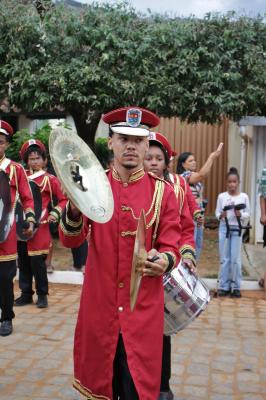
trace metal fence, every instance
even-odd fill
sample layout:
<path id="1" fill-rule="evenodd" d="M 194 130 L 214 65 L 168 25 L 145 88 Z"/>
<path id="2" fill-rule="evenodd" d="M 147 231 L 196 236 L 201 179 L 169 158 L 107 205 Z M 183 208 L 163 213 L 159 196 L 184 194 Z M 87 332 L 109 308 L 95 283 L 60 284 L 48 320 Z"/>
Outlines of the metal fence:
<path id="1" fill-rule="evenodd" d="M 168 139 L 173 149 L 179 154 L 185 151 L 189 151 L 194 154 L 197 162 L 197 167 L 198 171 L 200 168 L 208 158 L 209 154 L 217 148 L 220 142 L 224 142 L 224 147 L 220 158 L 216 160 L 209 175 L 205 180 L 204 184 L 205 186 L 204 197 L 208 199 L 208 204 L 206 212 L 208 215 L 214 214 L 218 194 L 226 190 L 225 185 L 225 177 L 227 170 L 228 138 L 229 121 L 225 119 L 221 124 L 211 125 L 205 123 L 189 124 L 182 122 L 177 118 L 161 118 L 160 124 L 155 130 L 165 135 Z"/>

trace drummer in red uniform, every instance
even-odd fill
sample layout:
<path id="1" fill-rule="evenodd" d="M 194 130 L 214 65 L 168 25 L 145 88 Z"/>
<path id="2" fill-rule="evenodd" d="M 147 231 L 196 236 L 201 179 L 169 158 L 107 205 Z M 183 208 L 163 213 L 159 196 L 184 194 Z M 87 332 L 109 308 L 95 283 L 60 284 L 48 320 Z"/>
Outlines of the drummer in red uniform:
<path id="1" fill-rule="evenodd" d="M 170 182 L 173 187 L 180 205 L 179 211 L 181 216 L 181 237 L 179 251 L 182 258 L 182 262 L 192 269 L 196 265 L 195 254 L 194 229 L 194 224 L 189 207 L 188 200 L 190 194 L 194 203 L 195 210 L 194 215 L 197 209 L 200 213 L 200 211 L 184 178 L 169 173 L 169 164 L 172 154 L 172 150 L 170 144 L 164 135 L 158 132 L 150 132 L 149 139 L 149 150 L 145 157 L 144 164 L 145 170 L 153 173 L 160 178 Z M 174 396 L 170 388 L 171 366 L 171 337 L 164 335 L 163 338 L 163 347 L 162 370 L 160 393 L 158 400 L 173 400 Z"/>
<path id="2" fill-rule="evenodd" d="M 105 224 L 101 224 L 86 220 L 73 205 L 69 204 L 62 215 L 60 236 L 64 244 L 69 247 L 80 245 L 88 233 L 88 221 L 91 225 L 90 251 L 88 256 L 74 343 L 74 387 L 88 399 L 122 400 L 156 400 L 160 390 L 163 326 L 164 322 L 164 292 L 162 282 L 162 274 L 176 265 L 179 259 L 178 244 L 180 237 L 179 206 L 171 185 L 153 175 L 144 172 L 143 165 L 144 156 L 148 149 L 149 128 L 158 125 L 159 119 L 155 114 L 145 109 L 125 107 L 103 115 L 103 119 L 110 127 L 109 148 L 114 152 L 114 167 L 107 174 L 114 195 L 114 213 L 110 221 Z M 146 247 L 148 258 L 141 270 L 143 276 L 135 308 L 131 312 L 130 305 L 130 278 L 136 230 L 142 208 L 146 215 Z M 155 261 L 148 261 L 156 255 L 160 258 Z"/>
<path id="3" fill-rule="evenodd" d="M 9 179 L 9 184 L 12 209 L 10 217 L 10 229 L 5 241 L 0 243 L 0 299 L 1 319 L 0 336 L 7 336 L 11 334 L 13 329 L 12 320 L 14 318 L 13 305 L 14 300 L 13 285 L 13 280 L 16 274 L 17 243 L 16 234 L 16 226 L 14 216 L 15 203 L 19 195 L 24 210 L 26 219 L 29 224 L 28 228 L 24 230 L 24 235 L 29 236 L 32 234 L 35 221 L 33 197 L 29 186 L 25 171 L 21 165 L 12 161 L 5 156 L 5 152 L 8 147 L 10 139 L 13 133 L 13 128 L 6 122 L 0 119 L 0 170 L 5 172 Z"/>
<path id="4" fill-rule="evenodd" d="M 32 238 L 27 241 L 18 241 L 19 269 L 19 286 L 21 290 L 21 296 L 15 300 L 15 306 L 23 306 L 33 302 L 32 297 L 34 293 L 32 289 L 33 276 L 35 281 L 36 293 L 38 297 L 36 304 L 38 308 L 46 308 L 48 305 L 47 294 L 48 296 L 48 281 L 45 260 L 50 248 L 51 240 L 51 236 L 49 228 L 49 223 L 55 223 L 59 222 L 62 209 L 65 208 L 66 200 L 61 190 L 59 181 L 56 177 L 46 172 L 43 168 L 46 157 L 46 150 L 44 144 L 38 140 L 31 139 L 24 143 L 20 151 L 20 156 L 27 166 L 27 173 L 28 179 L 33 181 L 39 186 L 42 200 L 42 212 L 38 227 Z M 53 206 L 54 196 L 57 200 L 57 205 Z M 48 211 L 49 204 L 52 204 L 52 211 Z"/>

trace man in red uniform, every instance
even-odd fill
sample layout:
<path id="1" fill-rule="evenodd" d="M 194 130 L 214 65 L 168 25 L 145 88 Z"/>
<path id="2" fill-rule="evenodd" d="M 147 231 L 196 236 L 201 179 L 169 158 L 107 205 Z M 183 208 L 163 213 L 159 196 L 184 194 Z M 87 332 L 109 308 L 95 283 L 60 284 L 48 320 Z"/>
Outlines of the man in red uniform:
<path id="1" fill-rule="evenodd" d="M 162 282 L 162 274 L 176 265 L 179 257 L 177 249 L 180 236 L 179 216 L 177 199 L 171 186 L 155 176 L 144 172 L 143 165 L 144 156 L 148 149 L 148 136 L 150 127 L 158 125 L 160 119 L 150 111 L 136 107 L 115 110 L 104 115 L 103 120 L 110 125 L 109 148 L 114 152 L 114 167 L 107 174 L 114 195 L 114 213 L 110 221 L 105 224 L 101 224 L 90 221 L 91 227 L 90 248 L 88 256 L 74 343 L 74 387 L 88 399 L 123 400 L 157 400 L 160 388 L 163 328 L 164 322 L 164 292 Z M 148 259 L 140 269 L 143 276 L 135 308 L 131 312 L 130 305 L 130 279 L 135 237 L 138 219 L 143 208 L 146 215 L 146 249 L 148 253 Z M 82 243 L 88 231 L 88 222 L 73 205 L 69 204 L 62 215 L 60 236 L 64 244 L 69 247 Z M 150 261 L 155 255 L 159 257 L 156 261 Z"/>
<path id="2" fill-rule="evenodd" d="M 13 290 L 13 280 L 16 274 L 17 243 L 16 232 L 16 225 L 14 217 L 14 210 L 17 199 L 19 197 L 24 210 L 26 219 L 29 223 L 29 227 L 23 232 L 27 237 L 32 234 L 35 221 L 33 197 L 29 186 L 25 171 L 22 166 L 12 161 L 5 156 L 5 152 L 9 144 L 9 141 L 13 133 L 13 128 L 6 122 L 0 119 L 0 170 L 5 172 L 9 178 L 10 193 L 12 208 L 10 228 L 7 238 L 0 245 L 0 297 L 1 319 L 0 336 L 7 336 L 11 334 L 13 329 L 12 320 L 15 316 L 13 310 L 14 295 Z"/>
<path id="3" fill-rule="evenodd" d="M 39 186 L 42 199 L 42 210 L 41 217 L 38 228 L 33 237 L 27 241 L 18 241 L 19 269 L 19 286 L 21 290 L 21 296 L 15 300 L 15 305 L 22 306 L 33 302 L 32 296 L 34 293 L 32 286 L 33 276 L 35 281 L 36 291 L 38 298 L 36 304 L 38 308 L 44 308 L 48 307 L 48 302 L 47 298 L 48 292 L 48 281 L 45 260 L 51 244 L 51 236 L 49 228 L 49 223 L 55 223 L 59 222 L 62 210 L 65 206 L 66 200 L 61 190 L 59 181 L 56 177 L 46 172 L 43 168 L 46 157 L 46 150 L 44 145 L 41 141 L 31 139 L 24 143 L 20 151 L 20 156 L 27 166 L 27 175 L 29 180 L 33 181 Z M 48 206 L 52 204 L 52 209 L 49 213 Z M 58 203 L 54 207 L 54 196 Z"/>

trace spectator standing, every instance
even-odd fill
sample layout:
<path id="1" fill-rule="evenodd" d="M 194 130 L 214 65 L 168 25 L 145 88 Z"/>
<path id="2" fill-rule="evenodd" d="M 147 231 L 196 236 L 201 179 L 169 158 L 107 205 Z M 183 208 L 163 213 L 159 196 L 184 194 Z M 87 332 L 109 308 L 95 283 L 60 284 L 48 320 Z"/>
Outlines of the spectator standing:
<path id="1" fill-rule="evenodd" d="M 239 225 L 244 223 L 250 218 L 250 208 L 248 195 L 239 191 L 239 175 L 237 169 L 232 167 L 227 174 L 227 191 L 219 194 L 215 213 L 218 220 L 220 221 L 219 226 L 219 243 L 220 265 L 219 283 L 218 296 L 227 296 L 231 294 L 231 297 L 241 297 L 241 290 L 240 292 L 242 273 L 241 257 L 242 235 L 242 231 Z"/>
<path id="2" fill-rule="evenodd" d="M 212 152 L 209 156 L 207 160 L 200 170 L 197 173 L 196 168 L 197 166 L 194 154 L 190 152 L 184 152 L 179 155 L 177 165 L 177 173 L 181 175 L 186 179 L 189 184 L 196 201 L 202 212 L 202 218 L 198 218 L 195 222 L 195 229 L 194 234 L 196 250 L 196 261 L 198 262 L 200 257 L 203 241 L 204 218 L 203 216 L 205 208 L 203 200 L 203 182 L 204 180 L 210 172 L 214 161 L 220 156 L 223 147 L 223 143 L 220 143 L 216 151 Z"/>
<path id="3" fill-rule="evenodd" d="M 266 167 L 264 167 L 262 171 L 260 180 L 259 185 L 260 206 L 260 221 L 263 227 L 263 247 L 265 247 L 266 245 Z M 265 276 L 259 280 L 259 284 L 261 287 L 265 287 L 265 282 L 266 270 L 265 272 Z"/>

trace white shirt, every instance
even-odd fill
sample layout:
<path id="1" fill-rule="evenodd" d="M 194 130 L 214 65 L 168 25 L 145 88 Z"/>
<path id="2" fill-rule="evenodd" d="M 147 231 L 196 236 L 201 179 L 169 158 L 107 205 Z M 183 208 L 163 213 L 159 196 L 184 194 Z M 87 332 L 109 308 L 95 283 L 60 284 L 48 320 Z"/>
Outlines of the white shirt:
<path id="1" fill-rule="evenodd" d="M 223 211 L 224 206 L 232 205 L 245 204 L 246 208 L 242 210 L 240 210 L 241 216 L 241 221 L 243 225 L 246 225 L 250 216 L 250 208 L 249 199 L 247 194 L 242 192 L 235 196 L 231 195 L 227 192 L 224 192 L 219 194 L 217 200 L 217 204 L 215 214 L 218 220 L 219 218 L 220 220 L 220 216 Z M 230 225 L 238 225 L 237 220 L 234 209 L 233 209 L 226 211 L 226 212 L 229 224 Z"/>

